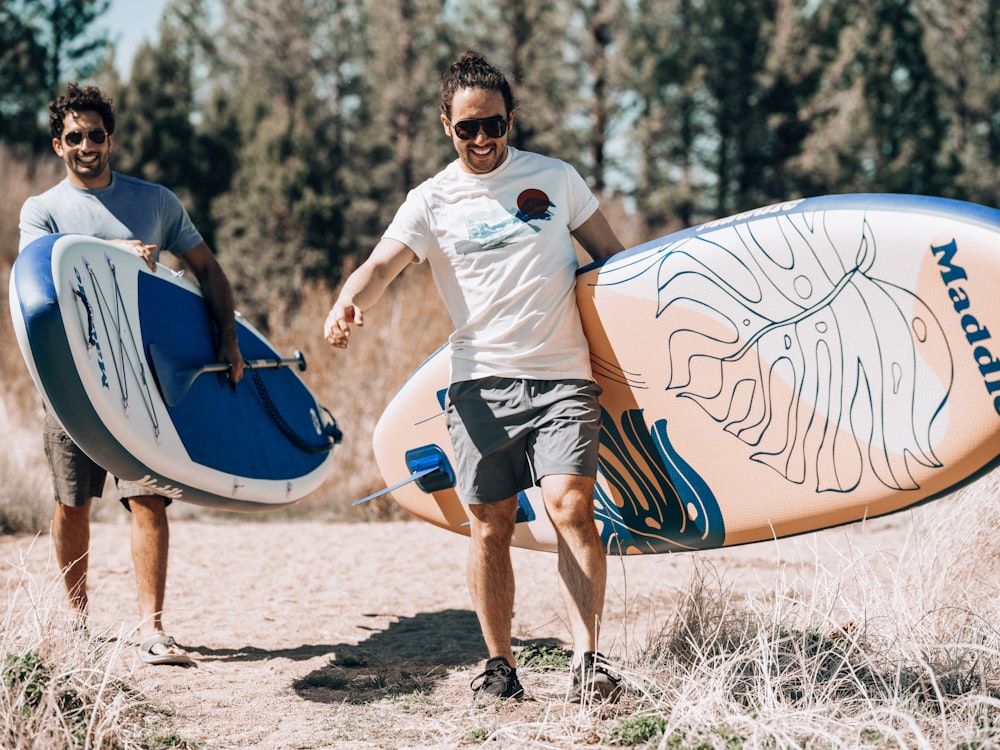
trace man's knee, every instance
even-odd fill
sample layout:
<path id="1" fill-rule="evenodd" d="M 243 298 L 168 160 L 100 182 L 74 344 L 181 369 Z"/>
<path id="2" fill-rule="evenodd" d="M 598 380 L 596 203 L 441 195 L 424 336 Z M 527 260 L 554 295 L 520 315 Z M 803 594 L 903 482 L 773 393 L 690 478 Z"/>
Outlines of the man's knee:
<path id="1" fill-rule="evenodd" d="M 128 507 L 132 514 L 133 521 L 141 523 L 166 523 L 166 503 L 164 497 L 153 495 L 142 495 L 127 498 Z"/>
<path id="2" fill-rule="evenodd" d="M 594 504 L 593 499 L 594 480 L 588 477 L 576 476 L 543 477 L 542 489 L 545 506 L 553 523 L 559 525 L 578 526 L 584 524 L 593 523 Z"/>
<path id="3" fill-rule="evenodd" d="M 91 499 L 87 499 L 82 505 L 67 505 L 57 501 L 55 505 L 54 515 L 56 520 L 60 522 L 74 524 L 83 524 L 89 521 L 91 506 Z"/>
<path id="4" fill-rule="evenodd" d="M 89 498 L 80 504 L 76 505 L 71 505 L 56 501 L 55 504 L 56 511 L 64 515 L 88 515 L 91 509 L 93 498 Z"/>
<path id="5" fill-rule="evenodd" d="M 503 544 L 510 542 L 516 523 L 517 505 L 515 497 L 503 501 L 484 504 L 476 504 L 468 506 L 472 521 L 470 528 L 473 534 L 482 542 Z"/>

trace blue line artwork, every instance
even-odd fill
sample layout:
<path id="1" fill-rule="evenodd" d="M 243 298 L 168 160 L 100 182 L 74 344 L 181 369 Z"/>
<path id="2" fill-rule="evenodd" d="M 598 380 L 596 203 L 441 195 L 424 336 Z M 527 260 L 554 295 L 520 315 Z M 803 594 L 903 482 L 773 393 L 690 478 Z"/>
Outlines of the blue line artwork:
<path id="1" fill-rule="evenodd" d="M 627 410 L 622 414 L 620 423 L 616 423 L 609 413 L 602 409 L 601 453 L 599 459 L 599 471 L 614 492 L 608 493 L 600 483 L 595 488 L 595 515 L 606 551 L 615 554 L 633 548 L 645 553 L 715 548 L 722 545 L 725 537 L 723 520 L 715 498 L 708 486 L 671 445 L 667 432 L 667 420 L 657 420 L 651 429 L 646 424 L 641 410 Z"/>

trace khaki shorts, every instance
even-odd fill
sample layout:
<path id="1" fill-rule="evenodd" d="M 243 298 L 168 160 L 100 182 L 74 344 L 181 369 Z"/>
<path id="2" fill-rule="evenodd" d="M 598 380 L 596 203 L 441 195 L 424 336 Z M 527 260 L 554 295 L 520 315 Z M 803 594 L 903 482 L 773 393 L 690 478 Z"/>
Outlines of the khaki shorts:
<path id="1" fill-rule="evenodd" d="M 457 483 L 463 501 L 470 504 L 497 502 L 511 497 L 539 482 L 543 476 L 557 474 L 596 477 L 602 412 L 597 401 L 602 389 L 594 382 L 586 380 L 547 381 L 491 377 L 454 383 L 449 387 L 446 405 L 446 419 L 456 458 Z"/>
<path id="2" fill-rule="evenodd" d="M 67 433 L 58 420 L 46 410 L 43 432 L 44 449 L 51 470 L 56 501 L 69 507 L 82 507 L 91 498 L 102 497 L 107 472 L 82 451 Z M 129 510 L 128 498 L 155 494 L 144 488 L 115 477 L 121 503 Z M 169 498 L 164 498 L 166 506 L 173 501 Z"/>

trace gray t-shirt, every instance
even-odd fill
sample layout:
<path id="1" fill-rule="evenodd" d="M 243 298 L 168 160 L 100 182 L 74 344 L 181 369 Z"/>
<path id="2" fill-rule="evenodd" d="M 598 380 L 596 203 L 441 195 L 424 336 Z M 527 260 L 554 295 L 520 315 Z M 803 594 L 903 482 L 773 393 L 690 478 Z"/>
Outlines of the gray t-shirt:
<path id="1" fill-rule="evenodd" d="M 158 252 L 167 251 L 179 256 L 191 250 L 203 240 L 177 196 L 165 187 L 113 172 L 111 184 L 105 188 L 95 189 L 78 188 L 66 178 L 44 193 L 27 199 L 21 209 L 19 251 L 37 238 L 56 233 L 76 233 L 108 240 L 121 239 L 137 239 L 148 245 L 157 245 Z"/>

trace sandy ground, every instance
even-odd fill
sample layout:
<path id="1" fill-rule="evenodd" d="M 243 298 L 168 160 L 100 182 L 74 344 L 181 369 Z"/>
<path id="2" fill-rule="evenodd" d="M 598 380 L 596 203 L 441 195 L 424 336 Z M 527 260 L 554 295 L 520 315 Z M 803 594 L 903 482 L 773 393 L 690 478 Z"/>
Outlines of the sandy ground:
<path id="1" fill-rule="evenodd" d="M 166 621 L 169 632 L 197 658 L 197 667 L 140 665 L 132 647 L 122 649 L 123 669 L 154 702 L 168 710 L 164 726 L 186 740 L 206 742 L 208 747 L 277 748 L 456 746 L 472 726 L 460 726 L 470 698 L 468 683 L 479 671 L 486 654 L 464 581 L 465 538 L 420 522 L 354 523 L 183 520 L 172 523 Z M 847 561 L 902 547 L 914 524 L 912 511 L 883 519 L 781 541 L 705 553 L 610 559 L 602 650 L 626 662 L 662 627 L 690 580 L 696 561 L 745 596 L 766 596 L 804 585 L 817 566 L 841 567 Z M 93 524 L 91 578 L 92 630 L 124 635 L 135 625 L 136 608 L 127 523 L 123 520 Z M 566 632 L 557 589 L 554 554 L 513 550 L 518 585 L 513 633 L 523 643 L 565 645 Z M 10 590 L 16 570 L 40 581 L 57 581 L 48 537 L 0 537 L 0 582 Z M 567 676 L 539 672 L 522 676 L 537 711 L 558 710 Z"/>

